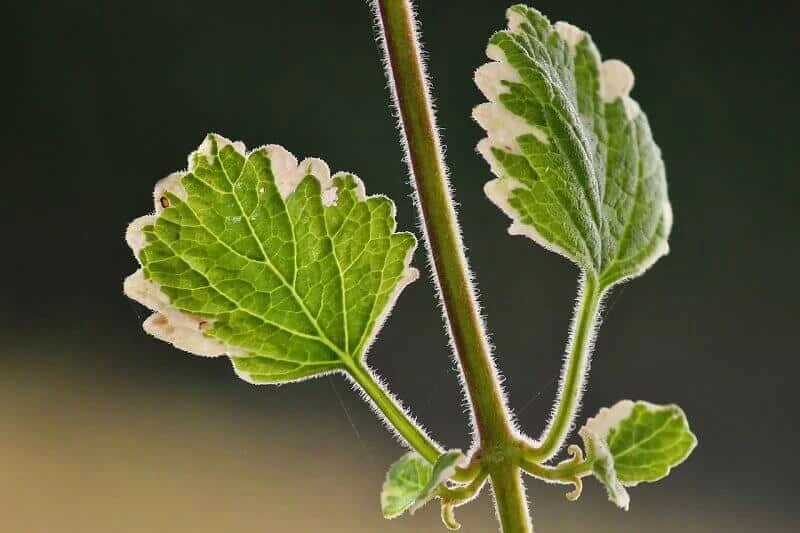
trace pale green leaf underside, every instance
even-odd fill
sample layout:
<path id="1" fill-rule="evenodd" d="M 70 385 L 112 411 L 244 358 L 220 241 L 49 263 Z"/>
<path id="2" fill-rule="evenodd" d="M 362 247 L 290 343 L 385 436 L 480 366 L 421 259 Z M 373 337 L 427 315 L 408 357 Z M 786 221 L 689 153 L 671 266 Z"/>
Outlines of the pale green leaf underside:
<path id="1" fill-rule="evenodd" d="M 465 466 L 465 458 L 463 454 L 460 450 L 448 450 L 439 457 L 434 465 L 428 482 L 421 492 L 413 506 L 409 509 L 412 513 L 420 508 L 433 498 L 438 488 L 444 484 L 455 474 L 456 468 Z"/>
<path id="2" fill-rule="evenodd" d="M 660 406 L 641 401 L 637 402 L 626 400 L 617 403 L 613 407 L 601 409 L 597 416 L 589 419 L 580 432 L 587 446 L 589 454 L 595 458 L 594 473 L 607 487 L 612 500 L 619 502 L 628 497 L 619 495 L 624 486 L 634 486 L 642 482 L 654 482 L 667 476 L 672 468 L 678 465 L 688 457 L 697 444 L 697 439 L 690 429 L 684 413 L 677 405 Z"/>
<path id="3" fill-rule="evenodd" d="M 408 264 L 417 242 L 411 233 L 395 233 L 395 205 L 385 196 L 366 197 L 360 179 L 344 172 L 331 176 L 326 164 L 318 159 L 297 160 L 281 146 L 266 146 L 246 154 L 242 145 L 211 134 L 190 158 L 188 171 L 171 175 L 157 185 L 155 193 L 156 214 L 132 222 L 127 238 L 143 268 L 126 280 L 125 293 L 157 312 L 144 323 L 147 332 L 197 355 L 230 355 L 239 376 L 256 383 L 277 383 L 302 379 L 359 363 L 402 288 L 418 275 Z"/>
<path id="4" fill-rule="evenodd" d="M 580 430 L 580 434 L 584 442 L 588 456 L 592 458 L 592 473 L 603 485 L 606 489 L 608 494 L 609 500 L 622 509 L 628 511 L 630 503 L 630 497 L 626 489 L 619 479 L 617 475 L 612 454 L 608 448 L 607 442 L 593 433 L 589 431 L 585 427 Z"/>
<path id="5" fill-rule="evenodd" d="M 465 466 L 465 458 L 461 450 L 448 450 L 439 456 L 435 464 L 431 465 L 415 452 L 408 452 L 390 467 L 382 489 L 381 498 L 383 514 L 387 518 L 394 518 L 406 511 L 413 513 L 430 501 L 436 494 L 437 490 L 451 479 L 457 468 Z"/>
<path id="6" fill-rule="evenodd" d="M 536 10 L 519 4 L 508 10 L 508 28 L 493 35 L 486 53 L 493 61 L 476 70 L 476 82 L 489 101 L 475 108 L 474 117 L 489 135 L 477 145 L 497 178 L 486 185 L 487 196 L 512 218 L 511 233 L 525 235 L 547 248 L 560 253 L 598 277 L 604 287 L 642 273 L 668 250 L 667 240 L 672 221 L 663 162 L 646 117 L 629 95 L 634 77 L 627 65 L 615 60 L 603 62 L 589 35 L 567 23 L 552 24 Z"/>
<path id="7" fill-rule="evenodd" d="M 389 468 L 381 493 L 381 502 L 383 517 L 390 519 L 396 518 L 412 507 L 425 490 L 432 476 L 433 466 L 415 452 L 408 452 Z"/>

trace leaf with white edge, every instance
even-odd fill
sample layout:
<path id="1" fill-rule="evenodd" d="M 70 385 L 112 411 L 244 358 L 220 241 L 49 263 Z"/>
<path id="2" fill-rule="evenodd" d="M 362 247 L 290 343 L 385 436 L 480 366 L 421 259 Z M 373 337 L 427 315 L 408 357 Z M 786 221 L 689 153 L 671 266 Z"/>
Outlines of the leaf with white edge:
<path id="1" fill-rule="evenodd" d="M 381 495 L 381 504 L 383 516 L 388 519 L 396 518 L 412 507 L 426 488 L 432 476 L 433 466 L 418 454 L 412 451 L 405 454 L 390 467 L 383 485 Z"/>
<path id="2" fill-rule="evenodd" d="M 518 4 L 507 11 L 508 28 L 493 35 L 486 51 L 492 61 L 476 69 L 475 82 L 489 102 L 477 106 L 472 115 L 488 134 L 477 146 L 497 178 L 485 184 L 486 195 L 513 220 L 508 233 L 525 235 L 541 245 L 564 256 L 596 276 L 604 288 L 642 273 L 669 250 L 667 242 L 672 220 L 663 161 L 644 113 L 629 95 L 635 81 L 630 67 L 617 60 L 603 60 L 588 34 L 563 21 L 553 25 L 535 9 Z"/>
<path id="3" fill-rule="evenodd" d="M 578 431 L 584 442 L 587 454 L 593 460 L 592 467 L 592 472 L 597 479 L 606 487 L 610 501 L 626 511 L 629 509 L 630 499 L 628 492 L 619 480 L 615 469 L 613 456 L 609 450 L 606 442 L 585 427 Z"/>
<path id="4" fill-rule="evenodd" d="M 407 510 L 411 515 L 436 496 L 437 489 L 447 483 L 454 475 L 458 467 L 464 467 L 468 463 L 461 450 L 448 450 L 439 456 L 436 462 L 433 466 L 415 452 L 408 452 L 390 467 L 383 485 L 381 500 L 384 517 L 389 518 L 395 518 Z"/>
<path id="5" fill-rule="evenodd" d="M 655 405 L 647 402 L 624 400 L 609 408 L 604 408 L 594 417 L 589 419 L 580 432 L 586 446 L 588 455 L 594 459 L 594 474 L 608 487 L 610 498 L 626 510 L 629 500 L 623 486 L 634 486 L 642 482 L 654 482 L 667 476 L 672 468 L 683 462 L 697 445 L 697 439 L 690 429 L 685 414 L 677 405 Z"/>
<path id="6" fill-rule="evenodd" d="M 409 509 L 410 513 L 414 513 L 432 499 L 435 495 L 437 489 L 451 479 L 456 472 L 457 468 L 466 466 L 468 461 L 460 450 L 448 450 L 439 457 L 433 467 L 430 478 L 417 500 Z"/>
<path id="7" fill-rule="evenodd" d="M 212 134 L 189 157 L 188 170 L 170 175 L 155 186 L 155 214 L 136 219 L 128 228 L 127 240 L 142 267 L 125 280 L 124 293 L 155 312 L 143 324 L 147 332 L 186 351 L 203 356 L 229 356 L 238 375 L 251 383 L 283 383 L 362 365 L 365 354 L 402 289 L 419 275 L 409 264 L 417 242 L 411 233 L 395 232 L 395 204 L 385 196 L 366 196 L 361 180 L 348 173 L 331 175 L 327 165 L 320 159 L 297 160 L 283 148 L 273 144 L 246 153 L 243 145 Z"/>

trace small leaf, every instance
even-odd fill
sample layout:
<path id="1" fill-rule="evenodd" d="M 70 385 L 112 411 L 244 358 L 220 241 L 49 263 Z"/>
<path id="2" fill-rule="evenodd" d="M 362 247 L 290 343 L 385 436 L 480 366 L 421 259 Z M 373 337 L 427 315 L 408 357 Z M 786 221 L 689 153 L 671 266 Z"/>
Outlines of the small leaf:
<path id="1" fill-rule="evenodd" d="M 384 517 L 389 518 L 394 518 L 407 511 L 412 514 L 436 496 L 437 489 L 442 486 L 455 474 L 456 468 L 465 466 L 467 462 L 461 450 L 449 450 L 441 454 L 433 466 L 415 452 L 408 452 L 390 467 L 382 489 L 381 500 Z"/>
<path id="2" fill-rule="evenodd" d="M 409 263 L 417 242 L 411 233 L 396 233 L 394 202 L 383 196 L 366 196 L 362 182 L 350 173 L 331 174 L 326 164 L 317 158 L 299 162 L 281 146 L 271 145 L 246 153 L 243 145 L 211 134 L 190 157 L 188 170 L 170 175 L 155 186 L 155 214 L 136 219 L 128 228 L 127 239 L 142 267 L 125 281 L 125 294 L 156 312 L 143 323 L 145 331 L 190 353 L 207 356 L 230 355 L 238 376 L 253 383 L 280 383 L 304 379 L 360 364 L 401 290 L 418 275 Z"/>
<path id="3" fill-rule="evenodd" d="M 426 488 L 432 476 L 433 466 L 415 452 L 408 452 L 392 465 L 386 475 L 381 494 L 381 504 L 383 516 L 388 519 L 392 519 L 401 515 L 414 504 Z"/>
<path id="4" fill-rule="evenodd" d="M 594 474 L 608 488 L 610 499 L 627 510 L 629 499 L 623 487 L 630 487 L 642 482 L 652 482 L 666 477 L 672 468 L 684 461 L 696 446 L 697 439 L 690 429 L 684 413 L 677 405 L 660 406 L 641 401 L 623 400 L 609 408 L 602 408 L 597 416 L 589 419 L 580 432 L 586 446 L 589 457 L 594 459 Z"/>
<path id="5" fill-rule="evenodd" d="M 409 510 L 412 514 L 424 505 L 434 497 L 437 489 L 448 481 L 455 473 L 457 468 L 466 466 L 467 462 L 463 454 L 460 450 L 448 450 L 438 458 L 432 470 L 430 478 L 417 500 Z"/>
<path id="6" fill-rule="evenodd" d="M 593 460 L 592 468 L 594 476 L 606 487 L 610 501 L 619 507 L 626 511 L 629 509 L 630 499 L 628 492 L 618 478 L 615 468 L 613 456 L 609 450 L 606 442 L 584 427 L 579 433 L 583 440 L 586 447 L 587 453 Z"/>
<path id="7" fill-rule="evenodd" d="M 508 28 L 494 34 L 486 51 L 492 61 L 476 70 L 475 81 L 489 102 L 476 106 L 473 116 L 489 135 L 477 145 L 497 178 L 485 186 L 486 195 L 513 220 L 508 232 L 528 236 L 542 246 L 565 256 L 596 276 L 604 288 L 642 273 L 668 251 L 667 240 L 672 222 L 663 162 L 645 115 L 629 94 L 635 80 L 629 67 L 618 60 L 603 60 L 588 34 L 564 21 L 553 25 L 535 9 L 516 4 L 507 11 Z"/>

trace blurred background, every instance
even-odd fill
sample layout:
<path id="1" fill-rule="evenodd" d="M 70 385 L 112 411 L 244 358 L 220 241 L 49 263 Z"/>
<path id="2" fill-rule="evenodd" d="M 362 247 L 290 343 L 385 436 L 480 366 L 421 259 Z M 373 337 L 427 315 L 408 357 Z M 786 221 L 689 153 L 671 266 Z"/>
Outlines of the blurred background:
<path id="1" fill-rule="evenodd" d="M 237 2 L 12 1 L 6 8 L 5 98 L 2 226 L 5 234 L 0 269 L 6 282 L 0 316 L 0 524 L 2 532 L 139 532 L 440 531 L 436 506 L 393 523 L 381 520 L 378 497 L 385 470 L 403 451 L 339 376 L 282 387 L 253 387 L 235 378 L 227 361 L 193 358 L 143 334 L 140 325 L 145 313 L 121 295 L 122 279 L 137 266 L 122 237 L 127 222 L 150 210 L 153 182 L 179 168 L 209 130 L 253 145 L 279 143 L 301 156 L 323 156 L 334 170 L 350 170 L 363 178 L 370 193 L 385 193 L 397 201 L 399 227 L 414 230 L 416 218 L 365 1 Z M 624 58 L 638 75 L 634 95 L 648 114 L 667 164 L 675 220 L 670 253 L 645 276 L 612 293 L 595 355 L 584 415 L 624 398 L 681 404 L 701 442 L 690 459 L 659 484 L 635 487 L 629 514 L 615 509 L 597 483 L 588 479 L 580 504 L 563 500 L 564 487 L 528 484 L 538 532 L 800 531 L 797 495 L 798 329 L 800 217 L 798 213 L 798 3 L 765 0 L 746 10 L 708 0 L 673 2 L 535 1 L 552 20 L 564 19 L 590 30 L 605 57 Z M 492 31 L 502 28 L 508 0 L 419 0 L 419 12 L 464 234 L 508 391 L 523 429 L 538 435 L 552 402 L 576 286 L 576 268 L 522 238 L 506 236 L 507 219 L 482 196 L 489 168 L 473 151 L 482 133 L 469 116 L 481 97 L 470 79 Z M 468 447 L 467 420 L 429 276 L 406 289 L 369 359 L 442 442 L 451 447 Z M 495 531 L 487 497 L 459 512 L 466 532 Z M 414 262 L 423 269 L 427 262 L 419 250 Z"/>

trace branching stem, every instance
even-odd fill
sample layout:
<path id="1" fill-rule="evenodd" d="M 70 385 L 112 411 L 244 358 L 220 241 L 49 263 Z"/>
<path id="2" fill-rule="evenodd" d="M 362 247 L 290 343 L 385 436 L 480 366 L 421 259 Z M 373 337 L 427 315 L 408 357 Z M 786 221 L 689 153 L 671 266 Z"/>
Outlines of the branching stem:
<path id="1" fill-rule="evenodd" d="M 572 483 L 575 477 L 584 477 L 592 473 L 593 460 L 576 463 L 566 463 L 553 467 L 543 465 L 523 459 L 521 465 L 522 469 L 534 477 L 550 482 L 561 483 L 565 484 Z"/>
<path id="2" fill-rule="evenodd" d="M 413 8 L 409 0 L 374 0 L 387 60 L 387 72 L 406 143 L 406 155 L 415 187 L 417 202 L 424 228 L 426 241 L 452 341 L 472 408 L 475 432 L 481 448 L 502 451 L 516 446 L 516 439 L 494 365 L 470 276 L 451 195 L 427 85 L 414 18 Z M 526 533 L 532 530 L 518 465 L 512 459 L 488 466 L 499 517 L 504 533 Z"/>
<path id="3" fill-rule="evenodd" d="M 459 506 L 469 501 L 477 495 L 487 480 L 488 472 L 482 470 L 469 484 L 455 488 L 450 488 L 444 487 L 440 488 L 438 495 L 448 504 L 455 506 Z"/>

